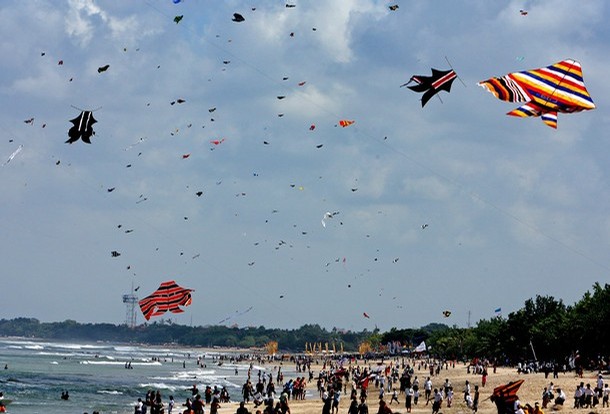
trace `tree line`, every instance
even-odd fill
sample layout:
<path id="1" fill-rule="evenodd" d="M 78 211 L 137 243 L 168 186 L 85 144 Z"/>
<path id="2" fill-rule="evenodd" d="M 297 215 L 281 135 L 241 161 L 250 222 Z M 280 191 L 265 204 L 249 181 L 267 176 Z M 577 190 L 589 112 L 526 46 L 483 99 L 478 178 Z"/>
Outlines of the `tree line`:
<path id="1" fill-rule="evenodd" d="M 494 360 L 501 364 L 526 360 L 535 360 L 563 363 L 568 356 L 578 352 L 584 362 L 596 362 L 601 358 L 610 356 L 610 331 L 607 327 L 610 320 L 610 285 L 596 283 L 578 302 L 569 306 L 551 296 L 540 296 L 526 300 L 522 308 L 503 317 L 479 320 L 474 327 L 464 328 L 435 323 L 418 328 L 393 328 L 386 332 L 364 330 L 359 332 L 348 331 L 335 328 L 328 330 L 316 324 L 306 324 L 297 329 L 272 329 L 263 327 L 189 326 L 176 324 L 162 320 L 132 328 L 127 326 L 104 323 L 84 324 L 72 320 L 45 323 L 33 318 L 0 319 L 0 335 L 60 340 L 102 341 L 139 343 L 155 345 L 172 344 L 187 346 L 220 347 L 263 348 L 271 341 L 278 342 L 280 351 L 301 353 L 305 351 L 305 343 L 328 344 L 347 353 L 356 353 L 362 343 L 368 343 L 371 350 L 382 353 L 387 351 L 387 343 L 401 343 L 405 351 L 411 350 L 425 340 L 431 355 L 438 358 L 467 360 L 476 357 Z"/>

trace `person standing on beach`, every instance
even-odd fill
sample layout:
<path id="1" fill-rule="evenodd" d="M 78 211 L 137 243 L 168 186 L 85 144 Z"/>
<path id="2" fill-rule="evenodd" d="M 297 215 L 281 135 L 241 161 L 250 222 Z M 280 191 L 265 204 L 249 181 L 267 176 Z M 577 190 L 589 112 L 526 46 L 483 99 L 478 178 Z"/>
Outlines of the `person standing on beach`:
<path id="1" fill-rule="evenodd" d="M 215 397 L 215 399 L 214 397 L 210 406 L 210 414 L 217 414 L 220 407 L 219 399 Z"/>
<path id="2" fill-rule="evenodd" d="M 479 398 L 479 389 L 478 385 L 475 385 L 474 390 L 474 396 L 472 404 L 472 408 L 474 413 L 476 413 L 478 410 Z"/>
<path id="3" fill-rule="evenodd" d="M 412 401 L 413 389 L 410 387 L 409 387 L 405 389 L 405 404 L 406 412 L 409 413 L 411 412 L 412 405 Z"/>
<path id="4" fill-rule="evenodd" d="M 143 403 L 141 398 L 138 398 L 137 402 L 135 406 L 135 414 L 142 414 Z"/>
<path id="5" fill-rule="evenodd" d="M 174 395 L 170 395 L 169 397 L 168 408 L 168 414 L 172 414 L 173 408 L 175 404 L 175 402 L 173 396 Z"/>
<path id="6" fill-rule="evenodd" d="M 199 394 L 197 394 L 193 402 L 192 403 L 191 408 L 193 412 L 193 414 L 204 414 L 204 404 Z"/>

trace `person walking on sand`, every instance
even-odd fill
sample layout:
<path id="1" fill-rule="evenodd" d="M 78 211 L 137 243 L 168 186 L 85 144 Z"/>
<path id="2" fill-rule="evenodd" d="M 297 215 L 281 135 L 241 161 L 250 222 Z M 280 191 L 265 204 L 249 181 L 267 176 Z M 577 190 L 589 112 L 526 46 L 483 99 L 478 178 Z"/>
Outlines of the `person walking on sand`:
<path id="1" fill-rule="evenodd" d="M 391 409 L 385 401 L 386 400 L 380 399 L 379 402 L 379 406 L 378 413 L 376 414 L 393 414 L 392 410 Z"/>
<path id="2" fill-rule="evenodd" d="M 358 406 L 358 414 L 369 414 L 368 406 L 366 402 L 366 397 L 364 396 L 363 395 L 360 399 L 361 403 Z"/>
<path id="3" fill-rule="evenodd" d="M 394 401 L 396 401 L 398 405 L 399 403 L 398 396 L 398 392 L 395 388 L 392 393 L 392 395 L 390 403 L 389 402 L 390 406 Z"/>
<path id="4" fill-rule="evenodd" d="M 352 392 L 350 405 L 348 409 L 348 414 L 358 414 L 358 406 L 357 397 L 355 393 L 353 393 Z"/>
<path id="5" fill-rule="evenodd" d="M 432 386 L 432 382 L 429 376 L 424 383 L 424 388 L 426 403 L 427 406 L 431 398 Z"/>
<path id="6" fill-rule="evenodd" d="M 443 398 L 441 393 L 440 393 L 438 389 L 435 388 L 434 391 L 433 401 L 432 410 L 432 414 L 438 414 L 442 403 Z"/>

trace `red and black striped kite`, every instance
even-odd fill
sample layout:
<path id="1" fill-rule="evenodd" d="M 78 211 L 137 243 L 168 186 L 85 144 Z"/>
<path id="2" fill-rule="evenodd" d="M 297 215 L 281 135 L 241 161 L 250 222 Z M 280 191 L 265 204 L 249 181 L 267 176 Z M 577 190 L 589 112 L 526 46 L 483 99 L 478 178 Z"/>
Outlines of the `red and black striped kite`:
<path id="1" fill-rule="evenodd" d="M 502 385 L 494 388 L 492 395 L 489 399 L 497 405 L 498 414 L 510 414 L 514 413 L 514 402 L 518 400 L 517 392 L 524 381 L 522 378 L 521 380 L 509 382 L 508 384 Z"/>
<path id="2" fill-rule="evenodd" d="M 139 305 L 146 320 L 148 320 L 153 316 L 159 316 L 168 311 L 175 313 L 181 313 L 185 311 L 179 307 L 191 305 L 191 292 L 194 290 L 181 287 L 174 280 L 163 282 L 155 292 L 139 301 Z"/>
<path id="3" fill-rule="evenodd" d="M 452 70 L 442 71 L 432 68 L 432 76 L 413 75 L 409 81 L 401 86 L 406 86 L 410 89 L 416 92 L 424 93 L 421 100 L 423 108 L 430 98 L 442 90 L 450 92 L 453 81 L 457 78 L 457 74 Z M 412 82 L 415 82 L 415 85 L 409 86 L 407 85 Z"/>

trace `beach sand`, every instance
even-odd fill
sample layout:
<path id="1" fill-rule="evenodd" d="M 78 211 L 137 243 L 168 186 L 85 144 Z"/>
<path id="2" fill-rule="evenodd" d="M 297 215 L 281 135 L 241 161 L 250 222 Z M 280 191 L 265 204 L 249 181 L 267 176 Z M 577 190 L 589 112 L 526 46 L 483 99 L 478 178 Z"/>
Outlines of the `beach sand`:
<path id="1" fill-rule="evenodd" d="M 495 387 L 520 379 L 525 380 L 518 393 L 519 399 L 524 406 L 527 402 L 533 406 L 536 401 L 542 405 L 542 393 L 544 388 L 553 382 L 556 389 L 561 387 L 566 395 L 566 403 L 557 410 L 552 410 L 553 402 L 549 404 L 545 413 L 558 412 L 564 414 L 598 412 L 610 413 L 610 408 L 602 408 L 600 403 L 595 409 L 573 409 L 573 395 L 576 387 L 582 380 L 585 384 L 590 383 L 593 389 L 596 383 L 597 372 L 585 371 L 582 379 L 578 378 L 573 372 L 559 373 L 559 378 L 553 379 L 551 373 L 546 380 L 543 373 L 518 375 L 516 368 L 510 368 L 498 367 L 496 374 L 490 366 L 486 387 L 481 387 L 481 376 L 467 373 L 467 367 L 462 364 L 456 364 L 456 368 L 442 369 L 439 376 L 432 377 L 433 388 L 441 388 L 446 378 L 450 380 L 454 390 L 453 406 L 448 409 L 444 402 L 440 413 L 471 414 L 472 410 L 468 408 L 463 400 L 463 391 L 466 380 L 470 381 L 472 391 L 475 385 L 479 385 L 480 399 L 478 413 L 485 414 L 497 414 L 497 408 L 489 399 Z M 300 401 L 291 400 L 289 405 L 291 414 L 321 414 L 323 405 L 318 396 L 315 380 L 322 367 L 318 365 L 312 367 L 316 378 L 307 384 L 308 399 Z M 428 375 L 428 371 L 423 368 L 419 372 L 416 368 L 414 375 L 419 377 L 421 393 L 419 404 L 412 407 L 412 414 L 430 414 L 432 410 L 432 402 L 427 406 L 423 394 L 423 383 Z M 369 414 L 377 414 L 379 390 L 371 382 L 368 393 Z M 218 414 L 234 414 L 239 405 L 239 401 L 222 404 Z M 393 412 L 406 413 L 404 395 L 399 395 L 400 406 L 394 403 L 390 406 Z M 342 395 L 339 411 L 340 414 L 346 414 L 350 403 L 349 396 Z M 246 406 L 253 414 L 256 410 L 253 404 L 249 402 Z M 386 393 L 386 403 L 390 400 L 392 394 Z M 375 361 L 369 361 L 367 365 L 376 366 Z M 359 360 L 359 365 L 364 366 L 363 362 Z M 348 385 L 348 394 L 352 388 Z M 234 394 L 233 398 L 240 398 Z M 287 367 L 289 363 L 282 364 Z M 283 380 L 288 381 L 289 377 Z"/>

